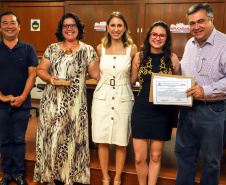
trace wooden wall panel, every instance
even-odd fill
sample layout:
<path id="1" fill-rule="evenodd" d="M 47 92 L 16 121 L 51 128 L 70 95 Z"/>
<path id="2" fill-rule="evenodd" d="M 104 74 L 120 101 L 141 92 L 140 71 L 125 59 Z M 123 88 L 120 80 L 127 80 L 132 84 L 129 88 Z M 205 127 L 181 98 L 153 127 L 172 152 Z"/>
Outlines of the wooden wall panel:
<path id="1" fill-rule="evenodd" d="M 42 56 L 44 52 L 48 45 L 57 41 L 55 34 L 58 23 L 64 13 L 64 3 L 5 3 L 4 6 L 4 11 L 11 11 L 15 13 L 19 18 L 21 23 L 21 29 L 19 34 L 19 38 L 23 41 L 32 44 L 35 48 L 38 56 Z M 40 31 L 31 31 L 31 19 L 40 19 Z"/>
<path id="2" fill-rule="evenodd" d="M 140 0 L 143 1 L 150 3 L 159 3 L 163 4 L 176 3 L 183 3 L 181 4 L 185 3 L 189 3 L 193 4 L 200 3 L 206 3 L 221 2 L 226 2 L 225 0 Z"/>
<path id="3" fill-rule="evenodd" d="M 225 33 L 226 35 L 226 0 L 225 0 L 224 7 L 224 15 L 222 15 L 223 19 L 223 33 Z M 217 21 L 215 18 L 215 23 Z"/>
<path id="4" fill-rule="evenodd" d="M 101 39 L 105 36 L 105 31 L 98 31 L 94 30 L 94 25 L 97 21 L 99 23 L 103 21 L 107 21 L 108 16 L 114 11 L 119 11 L 124 15 L 127 20 L 127 23 L 129 28 L 131 32 L 130 35 L 132 38 L 135 44 L 138 44 L 138 40 L 139 34 L 137 34 L 138 20 L 137 15 L 138 7 L 138 3 L 136 2 L 130 2 L 132 3 L 124 2 L 115 2 L 113 3 L 109 1 L 97 2 L 91 2 L 85 3 L 70 1 L 71 2 L 66 3 L 66 7 L 65 9 L 66 13 L 71 12 L 73 12 L 77 14 L 85 25 L 85 38 L 81 41 L 93 46 L 96 50 L 96 46 L 101 43 Z"/>
<path id="5" fill-rule="evenodd" d="M 180 3 L 176 4 L 157 4 L 147 3 L 145 4 L 144 27 L 144 32 L 146 32 L 152 24 L 156 21 L 161 20 L 167 23 L 168 26 L 170 27 L 171 24 L 183 23 L 187 25 L 186 13 L 189 7 L 193 5 L 195 3 L 188 3 L 184 4 Z M 184 47 L 187 41 L 191 36 L 190 33 L 172 33 L 173 43 L 173 52 L 174 52 L 179 56 L 177 57 L 182 57 L 184 51 Z M 209 3 L 213 9 L 215 21 L 215 26 L 219 31 L 223 31 L 223 27 L 224 20 L 222 19 L 222 15 L 224 15 L 224 3 L 219 2 L 221 3 Z"/>
<path id="6" fill-rule="evenodd" d="M 75 1 L 57 0 L 54 2 L 48 2 L 54 0 L 25 0 L 28 2 L 18 2 L 23 0 L 1 0 L 5 11 L 14 11 L 19 17 L 21 21 L 21 31 L 19 37 L 24 41 L 33 44 L 37 51 L 38 55 L 42 55 L 43 52 L 50 43 L 57 42 L 54 34 L 56 30 L 57 24 L 63 14 L 69 12 L 77 13 L 85 25 L 85 37 L 82 41 L 93 46 L 96 50 L 96 47 L 100 42 L 105 33 L 104 31 L 98 31 L 94 30 L 94 26 L 95 22 L 106 21 L 110 13 L 114 11 L 121 11 L 126 17 L 131 34 L 135 44 L 138 46 L 142 45 L 145 33 L 149 27 L 154 21 L 161 20 L 165 21 L 169 25 L 182 22 L 187 25 L 187 21 L 185 15 L 189 7 L 195 3 L 206 2 L 205 0 L 106 0 L 108 1 L 100 0 L 73 0 Z M 226 33 L 226 0 L 209 0 L 207 1 L 212 7 L 214 12 L 215 26 L 219 31 Z M 172 33 L 173 39 L 173 50 L 180 58 L 182 56 L 186 42 L 191 37 L 190 33 L 186 34 L 176 33 Z M 41 32 L 30 32 L 30 19 L 32 18 L 41 19 Z"/>
<path id="7" fill-rule="evenodd" d="M 0 0 L 0 13 L 2 13 L 3 12 L 2 3 Z"/>
<path id="8" fill-rule="evenodd" d="M 2 3 L 0 0 L 0 13 L 2 13 L 3 12 Z M 2 35 L 0 33 L 0 39 L 2 39 Z"/>

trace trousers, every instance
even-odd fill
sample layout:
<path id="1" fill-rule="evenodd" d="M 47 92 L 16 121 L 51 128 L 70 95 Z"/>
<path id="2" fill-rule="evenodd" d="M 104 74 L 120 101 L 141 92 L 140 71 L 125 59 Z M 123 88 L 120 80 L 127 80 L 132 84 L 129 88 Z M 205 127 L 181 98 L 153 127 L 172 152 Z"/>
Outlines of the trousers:
<path id="1" fill-rule="evenodd" d="M 202 156 L 202 170 L 201 174 L 200 185 L 218 185 L 219 181 L 220 173 L 220 164 L 225 138 L 226 120 L 225 122 L 226 112 L 226 108 L 225 101 L 221 101 L 207 105 L 203 104 L 193 105 L 193 107 L 180 107 L 178 128 L 177 129 L 175 148 L 175 154 L 178 160 L 177 172 L 177 176 L 175 185 L 193 185 L 195 180 L 197 165 L 198 155 L 201 150 Z"/>
<path id="2" fill-rule="evenodd" d="M 4 177 L 10 176 L 11 177 L 19 175 L 23 175 L 24 169 L 24 165 L 26 149 L 25 136 L 29 120 L 30 113 L 30 109 L 16 108 L 10 108 L 8 109 L 0 109 L 0 140 L 1 162 L 1 168 L 4 174 Z"/>

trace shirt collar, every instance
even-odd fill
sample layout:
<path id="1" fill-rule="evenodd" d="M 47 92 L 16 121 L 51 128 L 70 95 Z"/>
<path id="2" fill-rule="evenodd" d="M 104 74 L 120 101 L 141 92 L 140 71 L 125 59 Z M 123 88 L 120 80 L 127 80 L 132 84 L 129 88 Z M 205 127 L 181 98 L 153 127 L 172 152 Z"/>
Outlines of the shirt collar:
<path id="1" fill-rule="evenodd" d="M 6 46 L 5 45 L 3 41 L 3 39 L 1 39 L 0 43 L 0 47 Z"/>
<path id="2" fill-rule="evenodd" d="M 17 43 L 14 47 L 13 49 L 18 48 L 23 46 L 23 42 L 18 38 L 18 42 Z M 0 47 L 7 47 L 4 42 L 2 38 L 0 41 Z"/>
<path id="3" fill-rule="evenodd" d="M 215 27 L 214 27 L 212 32 L 208 39 L 202 44 L 205 45 L 205 43 L 208 43 L 212 45 L 214 44 L 214 37 L 216 33 L 216 31 Z M 198 45 L 196 44 L 200 45 L 199 44 L 195 37 L 192 38 L 192 42 L 195 46 L 195 44 Z"/>

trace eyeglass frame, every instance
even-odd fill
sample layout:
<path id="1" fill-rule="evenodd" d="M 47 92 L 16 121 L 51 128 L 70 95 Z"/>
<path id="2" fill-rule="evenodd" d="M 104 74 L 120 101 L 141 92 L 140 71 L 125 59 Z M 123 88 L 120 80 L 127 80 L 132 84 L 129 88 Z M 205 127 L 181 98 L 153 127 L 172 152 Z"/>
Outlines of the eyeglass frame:
<path id="1" fill-rule="evenodd" d="M 64 24 L 61 26 L 65 29 L 69 29 L 69 27 L 72 29 L 76 29 L 77 25 L 75 24 Z"/>
<path id="2" fill-rule="evenodd" d="M 160 38 L 158 39 L 163 40 L 167 38 L 167 35 L 165 34 L 158 34 L 154 32 L 150 32 L 150 37 L 153 39 L 155 39 L 159 37 Z M 151 36 L 154 34 L 158 35 L 154 38 Z M 160 37 L 162 35 L 166 36 L 163 38 Z"/>

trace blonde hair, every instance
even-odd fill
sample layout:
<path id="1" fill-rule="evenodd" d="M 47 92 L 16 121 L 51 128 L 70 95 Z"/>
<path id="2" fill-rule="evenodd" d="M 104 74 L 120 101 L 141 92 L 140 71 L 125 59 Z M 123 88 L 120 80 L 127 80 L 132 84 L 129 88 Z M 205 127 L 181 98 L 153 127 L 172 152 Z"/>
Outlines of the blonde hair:
<path id="1" fill-rule="evenodd" d="M 116 17 L 122 20 L 126 29 L 122 37 L 122 40 L 124 47 L 128 47 L 128 46 L 133 44 L 133 40 L 132 39 L 129 35 L 130 31 L 129 31 L 125 17 L 121 14 L 123 13 L 118 12 L 115 12 L 111 13 L 107 21 L 107 24 L 108 26 L 112 18 Z M 106 29 L 106 33 L 102 40 L 102 42 L 101 42 L 104 48 L 106 48 L 110 47 L 111 43 L 111 37 L 109 33 L 108 34 L 107 26 Z"/>

